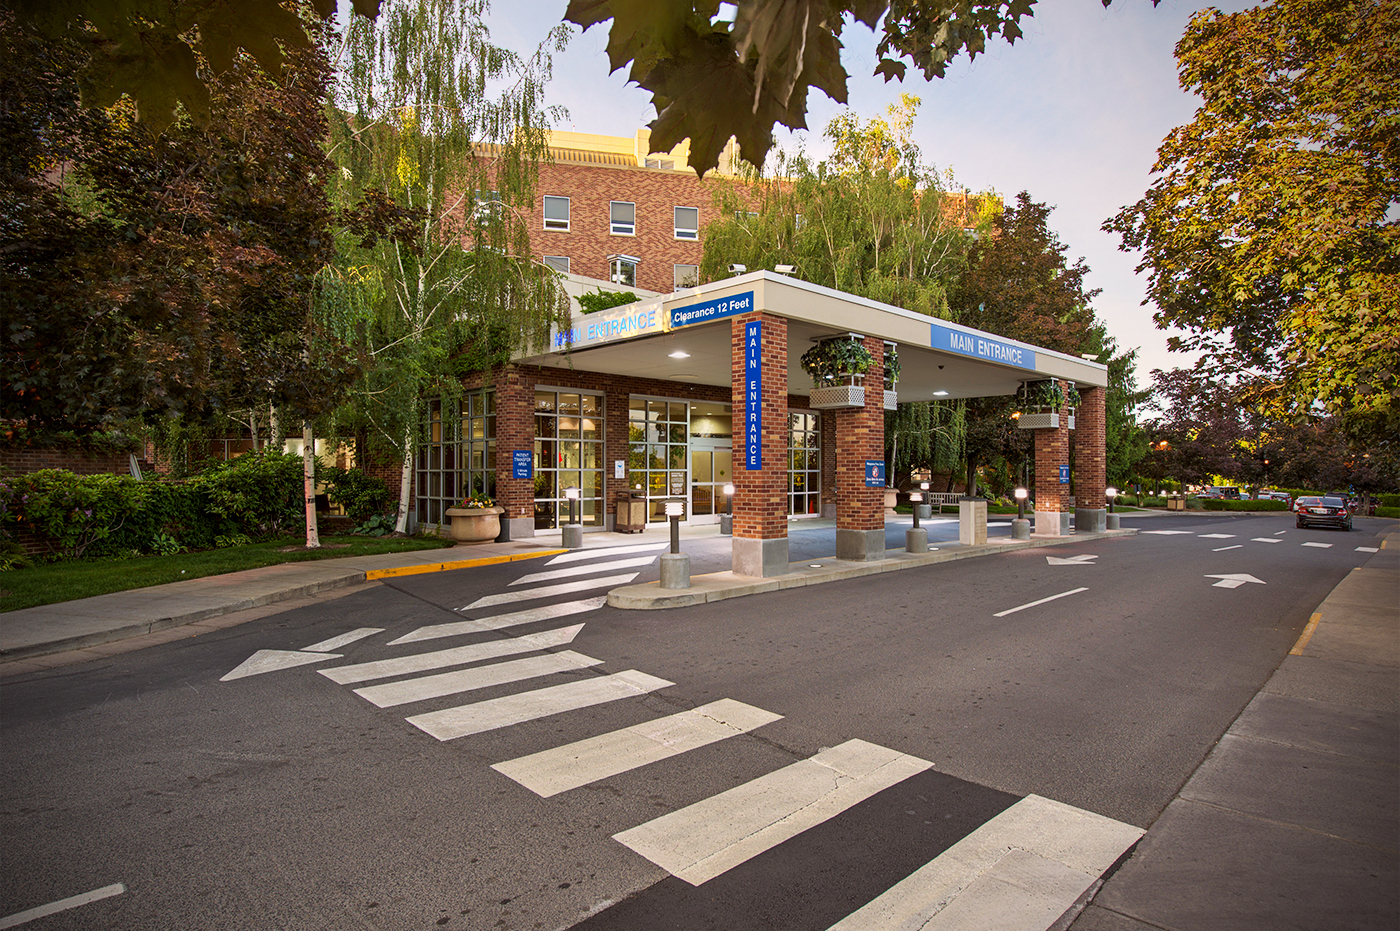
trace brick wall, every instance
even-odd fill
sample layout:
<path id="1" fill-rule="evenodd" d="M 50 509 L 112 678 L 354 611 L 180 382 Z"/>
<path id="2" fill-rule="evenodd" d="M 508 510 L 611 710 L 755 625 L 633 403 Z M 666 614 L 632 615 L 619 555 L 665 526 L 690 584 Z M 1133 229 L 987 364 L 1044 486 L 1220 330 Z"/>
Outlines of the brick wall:
<path id="1" fill-rule="evenodd" d="M 644 168 L 557 163 L 540 165 L 536 207 L 528 219 L 533 255 L 568 256 L 570 273 L 609 280 L 608 255 L 624 254 L 640 258 L 636 287 L 666 293 L 673 291 L 673 264 L 700 265 L 703 241 L 675 239 L 674 206 L 698 208 L 700 229 L 715 216 L 710 185 L 699 180 L 691 170 L 670 171 Z M 567 232 L 544 229 L 543 195 L 570 197 L 570 228 Z M 636 235 L 630 236 L 611 234 L 610 201 L 628 201 L 636 204 Z"/>
<path id="2" fill-rule="evenodd" d="M 1076 462 L 1075 475 L 1076 506 L 1081 508 L 1100 509 L 1105 507 L 1106 465 L 1105 389 L 1096 387 L 1080 387 L 1081 402 L 1077 411 L 1074 448 Z"/>
<path id="3" fill-rule="evenodd" d="M 1069 485 L 1059 483 L 1059 466 L 1069 464 L 1069 441 L 1068 418 L 1062 414 L 1059 429 L 1035 429 L 1035 510 L 1039 512 L 1064 512 L 1068 510 Z"/>
<path id="4" fill-rule="evenodd" d="M 877 373 L 866 378 L 865 407 L 857 409 L 842 409 L 834 411 L 836 426 L 836 478 L 837 528 L 848 530 L 878 530 L 884 527 L 883 488 L 865 486 L 865 460 L 884 459 L 884 435 L 883 380 Z M 871 373 L 883 372 L 883 340 L 866 337 L 863 343 L 873 358 Z"/>
<path id="5" fill-rule="evenodd" d="M 0 449 L 0 471 L 14 473 L 26 473 L 49 469 L 62 469 L 81 475 L 100 474 L 111 474 L 130 475 L 129 452 L 96 452 L 64 448 L 7 447 Z M 138 457 L 142 470 L 150 470 L 152 465 Z"/>
<path id="6" fill-rule="evenodd" d="M 733 319 L 731 325 L 732 378 L 731 393 L 735 455 L 735 483 L 733 536 L 751 539 L 779 539 L 787 536 L 788 496 L 788 464 L 787 323 L 786 319 L 763 313 L 749 313 Z M 749 471 L 745 466 L 745 339 L 746 323 L 762 323 L 760 352 L 762 368 L 761 414 L 762 471 Z"/>

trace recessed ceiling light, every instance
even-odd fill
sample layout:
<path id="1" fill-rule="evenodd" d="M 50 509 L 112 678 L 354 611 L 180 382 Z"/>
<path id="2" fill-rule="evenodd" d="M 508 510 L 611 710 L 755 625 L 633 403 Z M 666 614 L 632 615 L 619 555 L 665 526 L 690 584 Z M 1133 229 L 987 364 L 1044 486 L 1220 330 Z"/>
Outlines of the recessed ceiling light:
<path id="1" fill-rule="evenodd" d="M 823 564 L 809 564 L 810 569 L 811 568 L 821 568 Z"/>
<path id="2" fill-rule="evenodd" d="M 668 354 L 669 357 L 675 359 L 682 359 L 691 357 L 689 353 L 681 350 L 677 350 Z"/>
<path id="3" fill-rule="evenodd" d="M 940 397 L 946 396 L 950 393 L 945 390 L 940 390 L 933 392 L 933 396 Z"/>

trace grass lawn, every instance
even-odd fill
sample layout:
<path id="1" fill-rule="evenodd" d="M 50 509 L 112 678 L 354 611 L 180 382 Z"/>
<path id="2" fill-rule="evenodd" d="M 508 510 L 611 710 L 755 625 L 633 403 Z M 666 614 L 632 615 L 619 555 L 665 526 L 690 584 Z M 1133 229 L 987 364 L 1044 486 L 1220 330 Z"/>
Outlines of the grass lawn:
<path id="1" fill-rule="evenodd" d="M 297 549 L 283 553 L 284 548 L 301 546 L 304 538 L 288 537 L 256 544 L 172 555 L 114 559 L 71 560 L 0 572 L 0 612 L 84 598 L 92 596 L 285 563 L 448 547 L 452 541 L 429 538 L 404 538 L 322 535 L 320 550 Z"/>

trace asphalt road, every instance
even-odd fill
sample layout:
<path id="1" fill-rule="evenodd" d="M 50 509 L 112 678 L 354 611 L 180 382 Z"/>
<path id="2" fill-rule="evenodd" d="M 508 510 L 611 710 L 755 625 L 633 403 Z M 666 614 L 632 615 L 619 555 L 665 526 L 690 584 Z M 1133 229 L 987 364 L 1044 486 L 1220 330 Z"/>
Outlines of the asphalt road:
<path id="1" fill-rule="evenodd" d="M 212 634 L 3 683 L 0 917 L 121 882 L 123 892 L 31 922 L 25 928 L 477 928 L 828 927 L 992 816 L 1031 793 L 1145 829 L 1284 657 L 1317 605 L 1376 541 L 1379 522 L 1359 520 L 1353 533 L 1294 529 L 1291 518 L 1217 515 L 1144 520 L 1138 536 L 1005 554 L 670 611 L 626 612 L 604 607 L 503 629 L 390 645 L 413 630 L 583 597 L 588 592 L 457 609 L 591 576 L 526 577 L 594 563 L 533 561 L 404 578 Z M 698 887 L 677 879 L 611 837 L 854 739 L 932 762 L 933 767 Z M 631 670 L 672 683 L 648 693 L 443 741 L 405 719 L 463 704 L 461 693 L 380 707 L 318 671 L 584 624 L 570 642 L 521 655 L 523 659 L 573 652 L 598 662 L 537 680 L 485 685 L 471 692 L 470 702 L 503 698 L 550 683 L 587 683 Z M 724 699 L 783 716 L 747 733 L 543 798 L 490 766 Z M 344 657 L 220 681 L 259 650 L 296 651 L 359 629 L 380 629 L 332 650 Z M 794 559 L 820 558 L 820 543 L 793 535 Z M 719 540 L 696 546 L 695 563 L 723 558 Z M 656 574 L 655 564 L 601 572 Z"/>

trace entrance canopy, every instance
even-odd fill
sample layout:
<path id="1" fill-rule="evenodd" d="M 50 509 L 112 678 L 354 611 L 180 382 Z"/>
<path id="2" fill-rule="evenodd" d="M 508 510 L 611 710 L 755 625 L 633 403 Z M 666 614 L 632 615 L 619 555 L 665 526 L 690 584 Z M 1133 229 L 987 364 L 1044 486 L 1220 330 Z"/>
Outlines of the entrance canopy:
<path id="1" fill-rule="evenodd" d="M 1024 382 L 1054 377 L 1090 387 L 1105 387 L 1109 380 L 1105 365 L 992 334 L 763 270 L 588 315 L 575 315 L 572 333 L 552 332 L 550 351 L 517 357 L 516 362 L 550 368 L 577 368 L 600 373 L 727 387 L 733 378 L 731 318 L 758 310 L 788 319 L 788 391 L 801 396 L 814 386 L 798 362 L 806 349 L 823 339 L 851 332 L 897 344 L 901 370 L 897 393 L 900 402 L 1010 395 Z"/>

